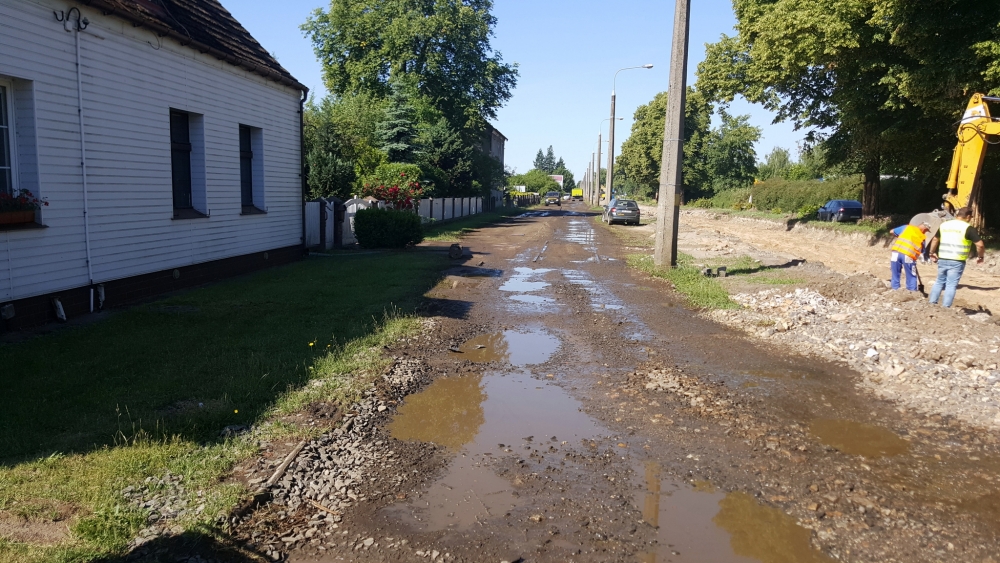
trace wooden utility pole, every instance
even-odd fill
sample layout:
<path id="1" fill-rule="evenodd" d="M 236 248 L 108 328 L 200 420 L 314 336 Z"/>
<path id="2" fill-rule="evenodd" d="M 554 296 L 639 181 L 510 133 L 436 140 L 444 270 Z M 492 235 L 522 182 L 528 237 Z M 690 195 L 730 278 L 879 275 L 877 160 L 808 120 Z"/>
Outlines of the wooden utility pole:
<path id="1" fill-rule="evenodd" d="M 659 187 L 658 216 L 655 238 L 654 263 L 658 266 L 674 267 L 677 263 L 677 249 L 679 210 L 683 196 L 682 166 L 683 160 L 684 115 L 686 91 L 687 53 L 689 34 L 689 18 L 690 0 L 676 0 L 668 93 L 668 99 Z"/>

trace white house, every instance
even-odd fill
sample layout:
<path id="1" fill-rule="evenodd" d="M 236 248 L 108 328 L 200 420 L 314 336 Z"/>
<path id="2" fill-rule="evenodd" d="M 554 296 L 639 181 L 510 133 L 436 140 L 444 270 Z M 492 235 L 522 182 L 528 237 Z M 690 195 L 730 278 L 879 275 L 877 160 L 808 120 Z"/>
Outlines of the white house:
<path id="1" fill-rule="evenodd" d="M 0 331 L 54 319 L 60 306 L 69 316 L 256 269 L 294 260 L 302 255 L 303 211 L 301 112 L 306 90 L 215 0 L 0 0 L 0 191 L 26 189 L 48 202 L 29 224 L 0 226 Z"/>

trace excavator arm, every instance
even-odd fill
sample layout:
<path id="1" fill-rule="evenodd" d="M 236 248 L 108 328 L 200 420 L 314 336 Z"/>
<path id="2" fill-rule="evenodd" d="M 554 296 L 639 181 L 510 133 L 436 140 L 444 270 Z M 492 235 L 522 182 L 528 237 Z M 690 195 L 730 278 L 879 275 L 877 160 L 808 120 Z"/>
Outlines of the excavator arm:
<path id="1" fill-rule="evenodd" d="M 954 152 L 950 171 L 946 184 L 948 191 L 943 198 L 956 210 L 969 205 L 971 195 L 980 175 L 986 152 L 988 135 L 1000 135 L 1000 118 L 992 118 L 986 102 L 1000 102 L 1000 98 L 987 96 L 977 93 L 972 96 L 958 128 L 958 143 Z"/>

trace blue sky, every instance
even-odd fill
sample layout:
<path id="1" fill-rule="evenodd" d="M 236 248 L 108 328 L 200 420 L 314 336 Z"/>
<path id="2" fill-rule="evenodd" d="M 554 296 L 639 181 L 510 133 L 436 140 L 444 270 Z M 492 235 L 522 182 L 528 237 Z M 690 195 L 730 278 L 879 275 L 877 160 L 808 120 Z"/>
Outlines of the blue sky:
<path id="1" fill-rule="evenodd" d="M 617 116 L 625 118 L 616 127 L 616 154 L 629 133 L 635 108 L 667 88 L 674 1 L 620 0 L 612 3 L 589 0 L 495 0 L 494 13 L 498 20 L 493 47 L 501 52 L 505 61 L 519 63 L 520 79 L 512 99 L 499 111 L 495 126 L 509 139 L 506 146 L 506 164 L 521 173 L 530 169 L 537 150 L 552 145 L 579 179 L 596 147 L 601 120 L 609 117 L 613 75 L 620 68 L 652 63 L 655 68 L 624 71 L 617 76 Z M 279 2 L 222 0 L 223 4 L 296 78 L 316 92 L 322 92 L 321 70 L 308 41 L 298 28 L 315 8 L 329 6 L 324 0 L 286 0 Z M 730 0 L 692 0 L 688 84 L 693 84 L 696 64 L 704 58 L 704 43 L 716 41 L 722 33 L 731 33 L 735 21 Z M 771 125 L 772 116 L 760 107 L 738 102 L 731 107 L 731 114 L 751 114 L 751 123 L 764 129 L 757 151 L 759 160 L 776 145 L 795 151 L 802 134 L 787 124 Z M 603 136 L 606 142 L 608 123 L 604 123 Z"/>

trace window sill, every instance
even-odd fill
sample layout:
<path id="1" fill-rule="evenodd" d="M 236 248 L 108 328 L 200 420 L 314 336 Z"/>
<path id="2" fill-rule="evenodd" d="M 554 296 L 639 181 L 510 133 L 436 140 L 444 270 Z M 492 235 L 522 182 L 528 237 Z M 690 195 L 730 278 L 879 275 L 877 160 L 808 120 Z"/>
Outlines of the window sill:
<path id="1" fill-rule="evenodd" d="M 242 206 L 242 210 L 240 215 L 266 215 L 268 211 L 255 207 L 257 206 Z"/>
<path id="2" fill-rule="evenodd" d="M 209 215 L 200 212 L 194 209 L 174 209 L 172 220 L 180 220 L 195 219 L 208 218 Z"/>
<path id="3" fill-rule="evenodd" d="M 44 225 L 34 222 L 29 223 L 13 224 L 8 224 L 0 225 L 0 232 L 18 231 L 25 230 L 38 230 L 47 229 L 48 225 Z"/>

